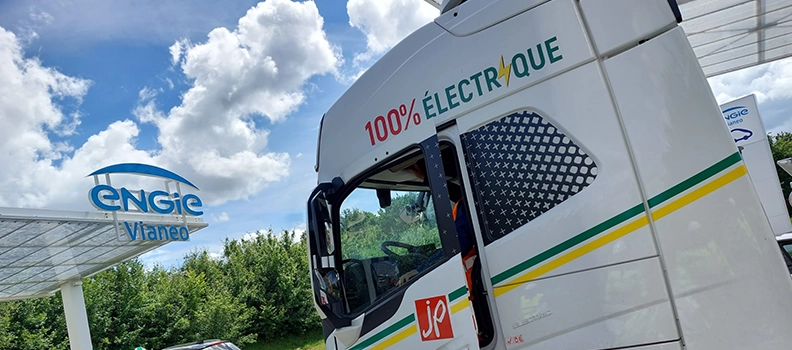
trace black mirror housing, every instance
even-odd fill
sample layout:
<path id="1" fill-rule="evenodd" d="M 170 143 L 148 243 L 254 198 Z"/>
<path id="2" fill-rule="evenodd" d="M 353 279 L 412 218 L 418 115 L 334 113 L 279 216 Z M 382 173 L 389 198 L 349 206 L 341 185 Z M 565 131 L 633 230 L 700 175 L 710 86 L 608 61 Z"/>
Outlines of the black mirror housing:
<path id="1" fill-rule="evenodd" d="M 377 189 L 376 191 L 379 202 L 380 208 L 386 208 L 390 206 L 391 204 L 391 191 L 388 189 Z"/>

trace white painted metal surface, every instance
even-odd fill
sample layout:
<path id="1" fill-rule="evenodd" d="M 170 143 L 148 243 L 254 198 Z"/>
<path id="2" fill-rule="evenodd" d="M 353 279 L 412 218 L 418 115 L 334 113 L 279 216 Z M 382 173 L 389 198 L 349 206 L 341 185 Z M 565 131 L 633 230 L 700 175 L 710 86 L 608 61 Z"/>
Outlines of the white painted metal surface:
<path id="1" fill-rule="evenodd" d="M 662 258 L 666 265 L 670 287 L 687 349 L 754 348 L 782 348 L 787 346 L 789 331 L 792 327 L 790 291 L 792 287 L 769 224 L 749 178 L 743 175 L 660 219 L 653 222 Z M 737 152 L 736 147 L 721 116 L 718 106 L 681 30 L 675 29 L 636 48 L 606 61 L 606 68 L 622 115 L 647 199 L 656 196 Z M 737 163 L 718 172 L 714 177 L 738 170 L 742 163 Z M 706 192 L 694 187 L 674 197 L 681 200 L 692 191 Z M 650 79 L 645 77 L 647 71 L 654 71 Z M 742 322 L 749 319 L 757 322 Z"/>
<path id="2" fill-rule="evenodd" d="M 331 343 L 337 335 L 339 339 L 339 349 L 349 349 L 358 344 L 378 335 L 382 332 L 387 332 L 387 328 L 392 328 L 393 324 L 410 317 L 415 314 L 419 305 L 416 305 L 415 300 L 437 296 L 444 296 L 462 286 L 463 280 L 459 278 L 463 273 L 462 265 L 457 263 L 446 263 L 433 270 L 408 289 L 392 318 L 393 322 L 387 322 L 375 328 L 363 336 L 354 336 L 349 344 L 341 341 L 342 337 L 339 333 L 344 333 L 345 329 L 336 330 L 328 339 Z M 477 343 L 476 335 L 472 322 L 472 310 L 466 306 L 456 311 L 455 305 L 459 304 L 461 300 L 447 300 L 444 315 L 449 318 L 454 326 L 454 339 L 434 341 L 437 345 L 445 344 L 447 349 L 462 349 L 467 348 L 472 349 Z M 402 326 L 396 330 L 413 335 L 398 342 L 398 347 L 406 349 L 418 349 L 422 347 L 423 343 L 419 334 L 410 331 L 418 327 L 415 325 Z M 366 316 L 360 316 L 361 323 Z"/>
<path id="3" fill-rule="evenodd" d="M 642 344 L 675 340 L 679 338 L 674 321 L 674 316 L 664 284 L 658 259 L 652 258 L 526 283 L 514 290 L 497 298 L 504 338 L 519 336 L 526 342 L 506 348 L 513 349 L 596 349 L 619 348 Z"/>
<path id="4" fill-rule="evenodd" d="M 676 25 L 676 20 L 670 6 L 666 2 L 651 0 L 582 0 L 581 7 L 595 44 L 601 56 L 609 56 L 615 51 L 635 45 L 636 38 L 647 38 L 652 37 Z"/>
<path id="5" fill-rule="evenodd" d="M 60 285 L 64 311 L 67 327 L 69 343 L 72 350 L 92 350 L 92 343 L 82 287 L 82 282 L 79 280 L 69 280 Z"/>

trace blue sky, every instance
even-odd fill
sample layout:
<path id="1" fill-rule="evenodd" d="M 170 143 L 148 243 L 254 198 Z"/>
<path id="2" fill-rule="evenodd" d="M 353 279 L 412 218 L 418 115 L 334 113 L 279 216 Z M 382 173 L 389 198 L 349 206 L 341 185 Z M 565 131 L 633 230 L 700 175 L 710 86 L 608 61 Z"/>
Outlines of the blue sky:
<path id="1" fill-rule="evenodd" d="M 77 210 L 92 210 L 85 194 L 93 183 L 85 175 L 105 165 L 131 161 L 157 165 L 176 172 L 199 186 L 209 227 L 194 235 L 189 243 L 172 243 L 142 257 L 146 263 L 177 264 L 189 250 L 202 247 L 219 254 L 224 238 L 236 239 L 261 229 L 305 229 L 305 200 L 315 184 L 314 161 L 319 118 L 367 66 L 408 33 L 431 20 L 438 11 L 420 0 L 409 0 L 386 3 L 360 0 L 304 2 L 278 0 L 219 3 L 211 1 L 117 1 L 112 4 L 97 0 L 51 2 L 34 0 L 0 3 L 0 81 L 5 80 L 4 100 L 0 98 L 0 126 L 9 125 L 8 136 L 3 138 L 0 159 L 16 170 L 0 178 L 0 206 Z M 28 101 L 18 107 L 12 101 Z M 136 182 L 123 184 L 134 189 Z"/>
<path id="2" fill-rule="evenodd" d="M 221 2 L 202 0 L 121 0 L 110 2 L 102 0 L 64 1 L 26 0 L 0 2 L 0 160 L 7 169 L 0 176 L 0 207 L 22 207 L 93 211 L 85 196 L 93 181 L 86 174 L 102 167 L 121 162 L 149 163 L 175 171 L 200 187 L 209 227 L 194 235 L 189 243 L 171 243 L 142 257 L 147 264 L 178 265 L 184 254 L 199 247 L 219 254 L 224 238 L 236 239 L 260 229 L 305 229 L 305 202 L 316 181 L 313 168 L 319 119 L 357 76 L 399 40 L 436 16 L 438 11 L 421 0 L 368 0 L 297 2 L 282 0 Z M 792 62 L 781 61 L 710 79 L 713 90 L 720 103 L 756 92 L 767 128 L 772 132 L 792 130 L 788 107 L 792 101 Z"/>

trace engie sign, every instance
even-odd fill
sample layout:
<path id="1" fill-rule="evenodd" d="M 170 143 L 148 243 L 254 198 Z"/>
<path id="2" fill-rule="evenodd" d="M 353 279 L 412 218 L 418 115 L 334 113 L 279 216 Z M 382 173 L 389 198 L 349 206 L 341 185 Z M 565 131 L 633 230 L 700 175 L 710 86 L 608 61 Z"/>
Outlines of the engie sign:
<path id="1" fill-rule="evenodd" d="M 131 212 L 141 214 L 166 215 L 180 217 L 204 215 L 201 209 L 203 204 L 201 199 L 193 193 L 181 193 L 181 183 L 198 190 L 196 186 L 184 178 L 172 172 L 162 168 L 144 164 L 128 163 L 107 166 L 88 175 L 95 177 L 96 184 L 88 193 L 90 203 L 100 211 L 116 212 Z M 145 218 L 139 220 L 122 220 L 122 228 L 131 240 L 170 241 L 188 241 L 190 234 L 185 221 L 183 225 L 147 224 Z M 161 189 L 147 190 L 141 189 L 131 190 L 124 187 L 117 188 L 112 186 L 109 181 L 109 174 L 122 173 L 161 178 L 165 180 L 165 190 Z M 98 175 L 104 175 L 108 180 L 107 184 L 98 184 Z M 175 191 L 171 191 L 168 185 L 171 181 L 175 183 Z"/>

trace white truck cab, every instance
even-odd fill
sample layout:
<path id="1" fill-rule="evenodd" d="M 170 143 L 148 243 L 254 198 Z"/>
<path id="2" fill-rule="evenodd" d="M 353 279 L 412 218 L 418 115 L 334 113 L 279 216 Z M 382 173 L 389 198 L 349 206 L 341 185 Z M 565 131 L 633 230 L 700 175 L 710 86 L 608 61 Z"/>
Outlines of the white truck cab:
<path id="1" fill-rule="evenodd" d="M 443 14 L 396 45 L 354 83 L 323 117 L 319 133 L 317 159 L 318 184 L 308 200 L 309 252 L 314 301 L 323 323 L 327 349 L 748 349 L 784 349 L 792 342 L 792 286 L 767 219 L 697 59 L 682 28 L 675 0 L 469 0 L 443 3 Z"/>

